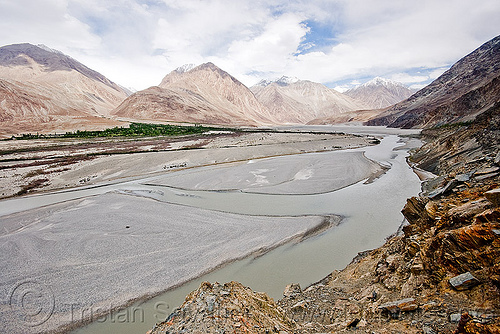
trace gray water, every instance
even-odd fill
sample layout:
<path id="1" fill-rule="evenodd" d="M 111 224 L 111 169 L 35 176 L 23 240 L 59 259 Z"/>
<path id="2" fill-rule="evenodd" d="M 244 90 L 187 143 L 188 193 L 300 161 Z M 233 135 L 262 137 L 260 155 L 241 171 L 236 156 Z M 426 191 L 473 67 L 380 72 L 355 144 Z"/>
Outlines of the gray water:
<path id="1" fill-rule="evenodd" d="M 235 262 L 158 296 L 146 302 L 137 304 L 104 318 L 74 332 L 77 333 L 144 333 L 166 317 L 173 309 L 181 304 L 187 294 L 198 287 L 202 281 L 220 282 L 239 281 L 257 291 L 265 292 L 275 299 L 279 299 L 285 286 L 290 283 L 299 283 L 303 287 L 321 279 L 336 269 L 343 269 L 358 252 L 379 247 L 387 237 L 395 232 L 404 220 L 400 212 L 408 197 L 417 195 L 420 189 L 420 181 L 406 163 L 407 150 L 398 150 L 397 147 L 403 145 L 397 135 L 389 135 L 383 139 L 379 146 L 357 149 L 364 151 L 366 156 L 390 168 L 386 173 L 370 184 L 358 183 L 334 192 L 311 195 L 268 195 L 237 192 L 217 192 L 180 190 L 162 186 L 144 186 L 145 180 L 135 181 L 86 190 L 84 191 L 102 193 L 113 189 L 151 191 L 149 195 L 157 200 L 221 211 L 245 214 L 272 215 L 313 215 L 336 214 L 345 217 L 342 224 L 316 236 L 299 243 L 287 244 L 257 258 L 250 258 Z"/>

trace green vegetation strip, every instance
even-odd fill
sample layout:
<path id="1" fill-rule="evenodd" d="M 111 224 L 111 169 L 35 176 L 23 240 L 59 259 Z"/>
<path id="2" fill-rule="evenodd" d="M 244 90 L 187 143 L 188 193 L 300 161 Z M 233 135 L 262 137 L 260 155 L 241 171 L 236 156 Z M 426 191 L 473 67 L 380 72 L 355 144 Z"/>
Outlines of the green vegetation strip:
<path id="1" fill-rule="evenodd" d="M 19 136 L 14 136 L 10 139 L 24 140 L 56 138 L 91 138 L 124 137 L 146 137 L 169 136 L 177 136 L 184 135 L 201 134 L 210 131 L 237 131 L 236 129 L 212 127 L 208 127 L 199 125 L 187 126 L 157 124 L 131 123 L 129 127 L 116 127 L 107 129 L 100 131 L 85 131 L 67 132 L 64 134 L 23 134 Z"/>

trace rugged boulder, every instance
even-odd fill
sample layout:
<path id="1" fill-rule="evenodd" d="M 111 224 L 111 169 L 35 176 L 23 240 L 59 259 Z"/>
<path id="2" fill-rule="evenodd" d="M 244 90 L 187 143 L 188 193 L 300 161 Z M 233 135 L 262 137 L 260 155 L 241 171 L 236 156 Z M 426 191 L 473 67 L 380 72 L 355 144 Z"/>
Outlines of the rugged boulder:
<path id="1" fill-rule="evenodd" d="M 200 287 L 187 296 L 185 302 L 178 308 L 173 311 L 167 319 L 149 332 L 150 334 L 163 333 L 278 333 L 291 332 L 296 328 L 296 324 L 277 306 L 273 299 L 262 293 L 255 292 L 237 282 L 232 282 L 222 285 L 217 283 L 213 284 L 204 281 Z"/>

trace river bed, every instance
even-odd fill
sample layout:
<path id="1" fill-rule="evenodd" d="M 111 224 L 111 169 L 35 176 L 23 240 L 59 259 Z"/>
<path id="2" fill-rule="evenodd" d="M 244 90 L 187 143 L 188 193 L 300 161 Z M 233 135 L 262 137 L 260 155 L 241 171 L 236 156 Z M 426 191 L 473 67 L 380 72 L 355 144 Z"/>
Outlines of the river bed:
<path id="1" fill-rule="evenodd" d="M 190 171 L 170 172 L 167 178 L 157 176 L 132 178 L 98 186 L 25 197 L 0 202 L 0 216 L 20 215 L 28 209 L 38 214 L 3 222 L 0 235 L 22 233 L 34 228 L 46 233 L 57 225 L 66 226 L 67 243 L 75 240 L 85 254 L 103 256 L 92 249 L 97 245 L 105 252 L 122 249 L 104 272 L 114 279 L 106 282 L 106 276 L 93 278 L 88 266 L 91 258 L 76 264 L 86 270 L 84 280 L 75 270 L 75 264 L 63 263 L 64 271 L 57 266 L 54 273 L 38 273 L 36 283 L 49 274 L 59 279 L 55 284 L 56 289 L 69 280 L 65 273 L 71 272 L 76 279 L 62 289 L 68 295 L 77 296 L 73 290 L 81 289 L 79 304 L 67 299 L 66 305 L 56 291 L 52 293 L 56 309 L 62 304 L 69 306 L 61 311 L 69 328 L 81 326 L 83 320 L 97 320 L 88 326 L 78 329 L 76 333 L 138 333 L 145 332 L 168 315 L 173 308 L 181 304 L 187 293 L 198 287 L 201 281 L 239 281 L 255 290 L 266 292 L 275 299 L 280 298 L 285 285 L 294 282 L 304 287 L 347 265 L 358 252 L 378 247 L 401 226 L 403 218 L 400 211 L 407 198 L 419 194 L 420 182 L 405 161 L 409 147 L 417 145 L 414 139 L 407 146 L 393 130 L 385 130 L 378 133 L 385 138 L 376 146 L 332 152 L 300 154 L 295 157 L 279 157 L 242 162 L 232 165 L 203 167 Z M 154 216 L 168 216 L 169 226 L 175 226 L 177 217 L 186 222 L 197 221 L 204 229 L 191 231 L 204 240 L 203 232 L 214 243 L 203 246 L 213 255 L 210 263 L 195 257 L 195 262 L 182 262 L 182 244 L 173 249 L 156 246 L 166 232 L 164 224 L 122 226 L 122 221 L 157 220 Z M 218 254 L 229 240 L 245 240 L 243 254 L 259 244 L 272 246 L 288 240 L 285 244 L 261 256 L 246 257 L 193 280 L 193 273 L 212 270 L 211 263 L 221 264 L 239 256 L 221 258 Z M 108 296 L 108 301 L 138 298 L 142 301 L 98 320 L 98 316 L 121 305 L 92 299 L 91 287 L 121 295 L 116 300 Z M 145 302 L 143 293 L 126 288 L 131 280 L 142 276 L 148 277 L 144 282 L 136 281 L 131 284 L 147 291 L 151 282 L 156 282 L 153 291 L 190 280 L 191 281 Z M 341 224 L 304 240 L 294 238 L 317 226 L 321 216 L 344 216 Z M 7 289 L 24 276 L 21 271 L 17 276 L 5 272 L 0 294 L 12 297 L 17 290 Z M 347 158 L 345 165 L 364 165 L 364 170 L 379 176 L 370 182 L 360 172 L 330 162 Z M 85 226 L 90 219 L 94 223 L 109 220 L 108 227 L 94 225 L 81 235 L 68 233 L 70 226 Z M 238 226 L 242 229 L 222 234 L 221 240 L 202 224 L 205 219 L 225 230 Z M 200 180 L 216 175 L 220 171 L 231 177 L 200 186 Z M 162 260 L 176 252 L 181 262 L 166 268 Z M 347 127 L 346 132 L 377 134 L 377 129 Z M 142 258 L 130 257 L 135 248 L 142 249 L 152 249 L 141 253 Z M 384 173 L 376 173 L 372 160 L 388 170 Z M 147 233 L 129 234 L 134 227 L 146 229 Z M 196 271 L 181 269 L 187 265 L 197 265 Z M 127 266 L 127 262 L 133 263 L 120 275 L 120 265 Z M 343 175 L 328 176 L 329 169 Z M 62 248 L 65 252 L 73 252 L 74 247 Z M 362 155 L 371 160 L 359 163 Z M 103 236 L 94 234 L 95 230 L 105 232 Z M 280 165 L 288 172 L 280 175 Z M 321 183 L 321 179 L 330 180 L 331 184 Z M 289 168 L 296 165 L 303 166 L 297 170 Z M 79 258 L 77 249 L 71 258 Z M 51 261 L 51 256 L 47 255 L 44 261 Z M 54 315 L 47 323 L 56 320 Z M 261 240 L 263 234 L 269 241 Z M 104 273 L 102 267 L 96 273 Z M 108 230 L 115 227 L 119 232 Z"/>
<path id="2" fill-rule="evenodd" d="M 145 332 L 157 322 L 162 321 L 173 309 L 181 304 L 188 293 L 197 288 L 204 281 L 219 282 L 238 281 L 257 291 L 265 292 L 275 299 L 280 299 L 284 288 L 288 283 L 299 283 L 303 288 L 321 279 L 333 271 L 343 269 L 359 252 L 379 247 L 389 235 L 395 233 L 403 222 L 403 217 L 400 211 L 408 197 L 417 195 L 420 189 L 420 182 L 406 162 L 407 148 L 397 149 L 405 144 L 396 135 L 389 135 L 384 138 L 379 146 L 356 149 L 364 152 L 367 157 L 391 168 L 385 174 L 368 184 L 363 181 L 333 192 L 305 195 L 275 195 L 238 192 L 213 192 L 190 190 L 182 190 L 162 186 L 154 187 L 162 190 L 162 195 L 153 192 L 156 199 L 169 202 L 173 201 L 186 205 L 227 212 L 243 214 L 288 215 L 315 215 L 338 214 L 344 217 L 343 223 L 319 235 L 298 243 L 288 243 L 262 256 L 249 258 L 235 262 L 143 303 L 137 303 L 126 309 L 101 319 L 74 332 L 79 334 L 88 333 L 138 333 Z"/>

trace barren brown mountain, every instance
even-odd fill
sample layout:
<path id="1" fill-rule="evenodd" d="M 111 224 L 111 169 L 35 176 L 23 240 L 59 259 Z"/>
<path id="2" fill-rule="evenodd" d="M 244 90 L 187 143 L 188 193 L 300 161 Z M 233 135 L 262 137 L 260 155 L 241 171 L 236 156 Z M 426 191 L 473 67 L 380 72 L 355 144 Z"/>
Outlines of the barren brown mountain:
<path id="1" fill-rule="evenodd" d="M 72 58 L 61 53 L 43 46 L 36 46 L 29 44 L 18 44 L 0 47 L 0 117 L 1 121 L 0 130 L 3 134 L 14 134 L 28 132 L 43 132 L 64 131 L 80 129 L 108 127 L 117 123 L 106 118 L 111 110 L 127 97 L 127 92 L 122 88 L 97 72 L 90 69 Z"/>
<path id="2" fill-rule="evenodd" d="M 288 123 L 305 124 L 316 119 L 336 116 L 347 112 L 368 108 L 364 104 L 355 101 L 349 97 L 325 86 L 321 84 L 303 80 L 291 80 L 291 78 L 283 77 L 274 82 L 264 81 L 250 88 L 257 98 L 270 112 L 277 123 L 284 124 Z"/>
<path id="3" fill-rule="evenodd" d="M 354 88 L 348 90 L 344 94 L 365 105 L 370 109 L 380 109 L 389 107 L 410 97 L 413 92 L 410 88 L 401 83 L 378 77 Z"/>
<path id="4" fill-rule="evenodd" d="M 159 120 L 177 122 L 215 124 L 248 125 L 253 126 L 274 123 L 268 112 L 257 100 L 250 90 L 235 78 L 211 63 L 206 63 L 191 69 L 187 68 L 180 68 L 169 73 L 162 81 L 158 87 L 154 87 L 135 93 L 128 98 L 111 113 L 121 118 L 132 119 Z"/>

